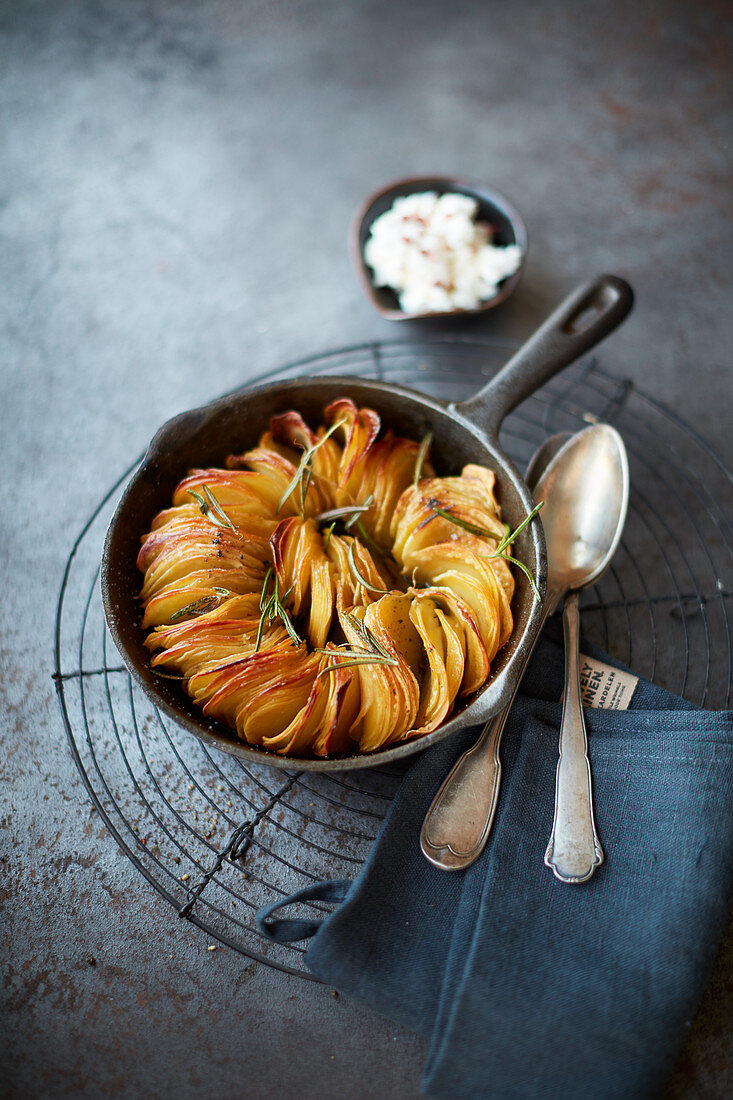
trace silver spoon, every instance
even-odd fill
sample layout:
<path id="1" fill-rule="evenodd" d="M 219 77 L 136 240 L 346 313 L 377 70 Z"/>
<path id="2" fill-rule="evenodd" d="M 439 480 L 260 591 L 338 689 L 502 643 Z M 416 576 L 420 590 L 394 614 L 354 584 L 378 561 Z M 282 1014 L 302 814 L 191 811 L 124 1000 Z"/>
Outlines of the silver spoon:
<path id="1" fill-rule="evenodd" d="M 549 571 L 547 589 L 542 611 L 542 622 L 553 612 L 571 586 L 567 578 L 575 562 L 564 562 L 551 542 L 560 528 L 570 529 L 572 523 L 583 533 L 587 527 L 577 515 L 589 494 L 594 494 L 608 513 L 617 515 L 618 535 L 609 553 L 607 542 L 600 553 L 606 565 L 612 554 L 623 524 L 628 496 L 628 476 L 622 477 L 620 486 L 617 476 L 599 477 L 598 465 L 609 475 L 607 463 L 595 461 L 596 452 L 607 455 L 609 432 L 613 433 L 626 471 L 625 452 L 618 433 L 604 425 L 595 425 L 569 438 L 565 434 L 548 439 L 529 464 L 527 480 L 539 478 L 534 493 L 535 499 L 546 501 L 541 514 L 547 537 Z M 473 863 L 485 846 L 492 825 L 497 803 L 500 777 L 499 744 L 512 699 L 508 705 L 487 724 L 475 745 L 460 757 L 439 790 L 425 818 L 421 832 L 421 849 L 429 861 L 443 870 L 460 870 Z M 549 513 L 555 513 L 555 522 L 548 522 Z M 563 537 L 558 544 L 566 547 L 567 539 Z M 571 507 L 575 494 L 579 507 Z"/>
<path id="2" fill-rule="evenodd" d="M 549 501 L 542 513 L 550 573 L 556 573 L 567 593 L 564 609 L 565 679 L 553 826 L 544 861 L 560 881 L 579 884 L 588 880 L 604 857 L 594 822 L 591 772 L 580 690 L 579 665 L 579 591 L 595 582 L 608 566 L 619 543 L 626 516 L 629 492 L 628 460 L 621 436 L 608 425 L 599 424 L 576 437 L 577 443 L 571 450 L 563 448 L 564 461 L 551 464 L 542 480 L 542 490 Z"/>
<path id="3" fill-rule="evenodd" d="M 472 864 L 483 850 L 491 830 L 498 801 L 501 772 L 499 752 L 504 726 L 516 692 L 516 688 L 506 707 L 486 723 L 479 737 L 472 747 L 462 754 L 440 787 L 425 817 L 421 832 L 421 849 L 428 860 L 442 870 L 460 870 Z M 535 489 L 545 469 L 571 437 L 570 433 L 559 433 L 545 440 L 530 460 L 525 476 L 526 483 L 537 499 Z M 539 633 L 550 610 L 548 606 L 549 580 L 548 586 Z M 517 681 L 517 689 L 523 673 L 523 668 Z"/>

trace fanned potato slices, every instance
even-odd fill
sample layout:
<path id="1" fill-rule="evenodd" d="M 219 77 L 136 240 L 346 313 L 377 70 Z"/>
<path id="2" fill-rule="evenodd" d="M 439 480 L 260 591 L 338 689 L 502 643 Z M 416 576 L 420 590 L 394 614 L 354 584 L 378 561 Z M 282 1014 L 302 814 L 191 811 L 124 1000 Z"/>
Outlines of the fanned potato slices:
<path id="1" fill-rule="evenodd" d="M 430 597 L 444 616 L 451 629 L 461 640 L 464 659 L 460 695 L 465 696 L 477 691 L 488 678 L 490 670 L 490 660 L 483 641 L 478 621 L 470 606 L 449 588 L 431 588 L 420 590 L 420 595 Z"/>
<path id="2" fill-rule="evenodd" d="M 220 602 L 223 591 L 232 596 L 261 590 L 266 568 L 268 544 L 261 536 L 263 532 L 258 528 L 250 539 L 246 530 L 218 527 L 208 521 L 196 510 L 195 514 L 185 507 L 172 509 L 164 523 L 158 526 L 145 538 L 138 557 L 138 566 L 146 572 L 141 597 L 145 604 L 143 628 L 170 622 L 172 617 L 189 617 Z"/>
<path id="3" fill-rule="evenodd" d="M 351 727 L 357 714 L 360 696 L 349 669 L 340 669 L 337 663 L 335 672 L 328 671 L 332 663 L 324 653 L 307 699 L 304 704 L 283 731 L 264 737 L 262 743 L 263 747 L 281 754 L 296 754 L 309 751 L 321 756 L 345 750 L 349 746 L 353 746 L 349 735 Z"/>
<path id="4" fill-rule="evenodd" d="M 369 409 L 358 409 L 350 399 L 338 399 L 329 405 L 323 412 L 328 425 L 341 425 L 334 434 L 337 439 L 343 440 L 343 448 L 338 468 L 336 496 L 337 505 L 351 503 L 366 495 L 361 493 L 361 486 L 364 468 L 369 451 L 376 440 L 380 429 L 380 420 L 377 413 Z"/>
<path id="5" fill-rule="evenodd" d="M 312 477 L 308 483 L 294 483 L 301 459 L 297 456 L 292 461 L 277 452 L 260 447 L 246 453 L 239 459 L 238 464 L 259 475 L 265 484 L 269 484 L 280 505 L 279 511 L 286 514 L 302 506 L 305 515 L 315 515 L 328 508 L 329 496 L 319 488 L 319 480 Z M 300 494 L 303 488 L 304 495 Z"/>
<path id="6" fill-rule="evenodd" d="M 379 604 L 373 604 L 365 608 L 355 608 L 351 615 L 343 614 L 340 619 L 344 633 L 353 650 L 364 649 L 362 635 L 353 624 L 353 620 L 366 625 L 384 647 L 393 664 L 367 663 L 357 665 L 361 689 L 361 706 L 354 725 L 354 735 L 362 751 L 368 752 L 379 748 L 391 741 L 401 739 L 412 729 L 419 705 L 419 686 L 416 678 L 405 658 L 384 629 L 381 617 L 373 612 Z"/>
<path id="7" fill-rule="evenodd" d="M 371 447 L 363 463 L 363 474 L 360 498 L 366 501 L 370 496 L 375 499 L 369 510 L 362 514 L 361 520 L 368 533 L 381 547 L 391 548 L 390 532 L 393 516 L 399 500 L 414 478 L 420 445 L 414 441 L 394 437 L 391 432 Z M 431 471 L 429 464 L 425 463 L 425 470 Z"/>
<path id="8" fill-rule="evenodd" d="M 509 561 L 509 530 L 501 519 L 493 471 L 467 464 L 458 476 L 437 477 L 429 460 L 428 444 L 383 432 L 377 412 L 340 397 L 324 408 L 323 423 L 313 429 L 296 410 L 275 415 L 255 447 L 226 458 L 226 468 L 193 469 L 175 488 L 170 506 L 155 516 L 139 550 L 143 620 L 153 670 L 176 678 L 205 714 L 229 726 L 247 743 L 281 756 L 322 756 L 375 751 L 391 743 L 428 734 L 449 719 L 458 698 L 478 692 L 490 675 L 492 661 L 511 635 L 514 580 Z"/>
<path id="9" fill-rule="evenodd" d="M 417 584 L 433 585 L 449 589 L 463 600 L 473 612 L 479 625 L 482 640 L 490 662 L 508 639 L 512 626 L 511 610 L 504 590 L 498 581 L 491 564 L 475 553 L 453 543 L 440 543 L 433 547 L 427 548 L 414 555 L 413 576 Z"/>
<path id="10" fill-rule="evenodd" d="M 335 595 L 332 563 L 323 549 L 323 539 L 315 523 L 310 519 L 291 518 L 280 522 L 271 539 L 274 564 L 282 591 L 292 591 L 292 611 L 297 616 L 309 605 L 307 637 L 313 647 L 318 648 L 325 645 L 330 627 Z"/>
<path id="11" fill-rule="evenodd" d="M 451 709 L 463 679 L 464 663 L 464 653 L 461 634 L 457 628 L 453 627 L 435 602 L 426 596 L 419 595 L 410 600 L 410 618 L 420 636 L 427 661 L 420 688 L 420 706 L 415 721 L 414 734 L 428 733 L 439 726 Z"/>
<path id="12" fill-rule="evenodd" d="M 248 516 L 255 515 L 275 520 L 280 499 L 288 484 L 281 475 L 271 471 L 267 475 L 250 470 L 205 469 L 193 471 L 176 489 L 173 499 L 175 505 L 189 503 L 191 491 L 202 494 L 205 487 L 211 492 L 231 523 L 236 527 L 246 526 Z M 281 513 L 285 515 L 297 513 L 297 502 L 291 497 L 282 504 Z"/>
<path id="13" fill-rule="evenodd" d="M 288 445 L 298 453 L 298 462 L 306 451 L 313 451 L 312 467 L 314 477 L 321 487 L 328 487 L 332 495 L 336 486 L 341 459 L 341 449 L 333 435 L 328 435 L 326 427 L 322 426 L 315 432 L 310 429 L 297 412 L 290 411 L 272 418 L 271 431 L 273 439 Z M 267 438 L 267 432 L 263 439 Z"/>
<path id="14" fill-rule="evenodd" d="M 363 606 L 373 602 L 392 588 L 392 579 L 387 574 L 387 570 L 379 565 L 368 549 L 358 539 L 351 536 L 340 537 L 334 534 L 329 540 L 327 548 L 328 555 L 333 564 L 337 578 L 336 587 L 345 606 Z"/>
<path id="15" fill-rule="evenodd" d="M 460 523 L 484 530 L 487 535 L 481 536 L 488 550 L 494 549 L 507 532 L 507 528 L 500 520 L 493 504 L 493 493 L 486 492 L 482 481 L 474 476 L 465 476 L 465 470 L 476 470 L 478 467 L 466 467 L 460 478 L 434 478 L 422 480 L 417 487 L 409 487 L 399 500 L 393 519 L 391 530 L 394 556 L 406 570 L 412 569 L 412 555 L 423 548 L 444 541 L 460 541 L 469 533 L 476 537 L 476 532 L 468 532 Z M 455 517 L 456 523 L 442 515 L 436 509 Z"/>
<path id="16" fill-rule="evenodd" d="M 317 655 L 305 653 L 305 646 L 297 650 L 287 638 L 280 643 L 247 655 L 239 660 L 221 663 L 212 667 L 205 666 L 187 680 L 187 689 L 206 715 L 215 717 L 234 727 L 241 736 L 245 736 L 246 722 L 254 700 L 264 691 L 277 692 L 279 686 L 300 676 L 311 682 L 316 673 Z"/>
<path id="17" fill-rule="evenodd" d="M 253 594 L 227 600 L 209 611 L 176 624 L 158 626 L 146 639 L 147 648 L 160 651 L 152 658 L 151 666 L 176 669 L 187 677 L 210 662 L 237 659 L 253 651 L 259 620 L 259 598 Z"/>

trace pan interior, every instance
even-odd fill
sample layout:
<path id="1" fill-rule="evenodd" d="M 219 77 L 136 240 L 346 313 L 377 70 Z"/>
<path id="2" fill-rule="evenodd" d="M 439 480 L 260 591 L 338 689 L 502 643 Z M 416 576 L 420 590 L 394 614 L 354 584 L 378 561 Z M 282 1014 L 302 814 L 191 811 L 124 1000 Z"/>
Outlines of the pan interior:
<path id="1" fill-rule="evenodd" d="M 175 487 L 191 468 L 224 465 L 228 455 L 255 445 L 273 415 L 296 408 L 311 425 L 321 422 L 324 405 L 341 396 L 349 397 L 359 406 L 370 406 L 380 414 L 383 429 L 416 439 L 433 432 L 432 462 L 441 475 L 458 474 L 466 463 L 478 463 L 493 469 L 497 476 L 497 493 L 504 521 L 515 528 L 526 515 L 532 501 L 517 470 L 480 428 L 456 417 L 439 401 L 403 388 L 352 378 L 321 377 L 293 380 L 235 392 L 206 407 L 179 415 L 161 428 L 124 493 L 108 530 L 102 565 L 102 592 L 108 627 L 129 669 L 156 703 L 193 734 L 227 752 L 279 766 L 319 770 L 339 770 L 376 765 L 421 750 L 467 722 L 485 719 L 476 704 L 489 693 L 495 701 L 494 711 L 500 709 L 512 661 L 533 635 L 538 610 L 526 578 L 515 569 L 516 590 L 512 606 L 515 625 L 511 639 L 496 657 L 489 682 L 476 696 L 455 708 L 449 721 L 431 734 L 367 755 L 321 759 L 282 757 L 243 744 L 225 725 L 207 719 L 176 683 L 156 676 L 151 670 L 142 628 L 139 598 L 141 578 L 135 563 L 141 539 L 157 512 L 168 506 Z M 514 552 L 536 576 L 545 574 L 542 541 L 534 524 L 514 543 Z"/>

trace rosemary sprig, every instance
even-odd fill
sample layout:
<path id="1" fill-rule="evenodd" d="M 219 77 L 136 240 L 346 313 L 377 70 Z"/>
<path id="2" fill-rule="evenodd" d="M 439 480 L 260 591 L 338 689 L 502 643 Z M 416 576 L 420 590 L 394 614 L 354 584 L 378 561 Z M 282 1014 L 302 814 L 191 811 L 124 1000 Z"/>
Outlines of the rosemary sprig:
<path id="1" fill-rule="evenodd" d="M 213 591 L 217 594 L 214 596 L 203 596 L 175 612 L 170 618 L 170 623 L 173 623 L 187 615 L 196 616 L 200 616 L 214 609 L 220 604 L 221 600 L 231 595 L 228 589 L 214 586 Z"/>
<path id="2" fill-rule="evenodd" d="M 503 552 L 529 524 L 537 515 L 544 505 L 544 501 L 540 501 L 531 511 L 514 531 L 508 530 L 492 552 L 485 556 L 489 558 L 500 558 L 518 567 L 527 577 L 533 592 L 537 599 L 542 599 L 534 579 L 528 569 L 522 562 L 510 555 Z M 449 512 L 433 505 L 434 512 L 458 526 L 472 533 L 486 537 L 495 538 L 494 534 L 486 529 L 463 520 Z"/>
<path id="3" fill-rule="evenodd" d="M 450 512 L 443 509 L 433 504 L 431 509 L 437 514 L 473 534 L 491 538 L 496 538 L 495 533 L 487 529 L 464 520 Z M 544 505 L 544 501 L 540 501 L 531 511 L 513 533 L 505 523 L 506 533 L 496 547 L 496 551 L 500 552 L 508 545 L 513 542 L 535 517 Z"/>
<path id="4" fill-rule="evenodd" d="M 261 644 L 267 613 L 269 612 L 271 605 L 271 601 L 268 601 L 262 609 L 258 625 L 255 648 L 255 653 L 258 652 Z"/>
<path id="5" fill-rule="evenodd" d="M 496 557 L 500 558 L 517 567 L 524 573 L 528 580 L 534 594 L 538 601 L 541 600 L 541 595 L 535 581 L 527 567 L 519 560 L 509 555 L 493 553 L 487 556 L 492 558 Z"/>
<path id="6" fill-rule="evenodd" d="M 357 518 L 355 526 L 361 541 L 373 556 L 375 554 L 381 557 L 385 557 L 385 552 L 370 536 L 361 520 Z"/>
<path id="7" fill-rule="evenodd" d="M 305 468 L 300 481 L 300 512 L 302 517 L 305 518 L 305 506 L 308 492 L 312 481 L 313 473 L 312 463 L 309 463 Z"/>
<path id="8" fill-rule="evenodd" d="M 275 618 L 280 618 L 288 634 L 296 647 L 300 647 L 303 641 L 297 633 L 290 617 L 282 602 L 290 593 L 293 587 L 292 585 L 282 597 L 279 593 L 279 578 L 271 566 L 268 566 L 263 583 L 260 598 L 260 608 L 261 612 L 255 646 L 255 652 L 259 651 L 266 622 L 273 622 Z M 269 592 L 270 579 L 274 575 L 273 591 Z"/>
<path id="9" fill-rule="evenodd" d="M 374 654 L 360 653 L 357 656 L 349 657 L 345 660 L 335 664 L 326 667 L 317 674 L 316 678 L 326 674 L 331 673 L 340 669 L 355 667 L 366 664 L 389 665 L 397 665 L 396 661 L 392 659 L 385 659 Z M 339 656 L 339 654 L 331 651 L 330 656 Z"/>
<path id="10" fill-rule="evenodd" d="M 416 458 L 414 475 L 413 480 L 413 486 L 416 488 L 421 478 L 422 470 L 426 458 L 433 440 L 433 432 L 428 432 L 422 439 Z"/>
<path id="11" fill-rule="evenodd" d="M 224 511 L 214 495 L 206 484 L 201 485 L 203 495 L 189 489 L 188 494 L 192 496 L 197 502 L 202 515 L 215 525 L 221 527 L 236 530 L 235 526 L 231 521 Z"/>
<path id="12" fill-rule="evenodd" d="M 343 657 L 347 659 L 320 671 L 318 676 L 334 671 L 339 668 L 347 668 L 369 663 L 395 666 L 399 664 L 381 644 L 368 627 L 352 614 L 348 614 L 346 618 L 365 646 L 364 650 L 347 646 L 340 646 L 338 650 L 318 649 L 314 651 L 328 656 Z"/>
<path id="13" fill-rule="evenodd" d="M 315 517 L 315 522 L 320 523 L 335 520 L 344 519 L 346 528 L 350 528 L 359 518 L 363 513 L 369 510 L 374 502 L 374 497 L 371 493 L 362 504 L 349 505 L 329 510 L 322 513 Z"/>
<path id="14" fill-rule="evenodd" d="M 377 654 L 390 661 L 394 660 L 389 653 L 366 624 L 352 613 L 347 613 L 346 617 L 353 630 L 355 631 L 369 652 Z"/>
<path id="15" fill-rule="evenodd" d="M 497 546 L 496 551 L 500 553 L 503 549 L 514 541 L 538 514 L 544 505 L 544 500 L 535 505 L 535 506 L 514 532 L 508 531 Z"/>
<path id="16" fill-rule="evenodd" d="M 384 551 L 368 533 L 360 517 L 370 510 L 375 501 L 374 494 L 370 494 L 361 504 L 348 505 L 326 511 L 315 517 L 316 524 L 333 519 L 326 539 L 325 548 L 327 548 L 336 520 L 344 520 L 344 527 L 348 530 L 355 526 L 361 541 L 370 552 L 384 558 Z"/>
<path id="17" fill-rule="evenodd" d="M 331 536 L 336 525 L 335 519 L 329 526 L 325 536 L 324 543 L 324 551 L 327 551 L 330 542 Z"/>
<path id="18" fill-rule="evenodd" d="M 495 533 L 491 532 L 487 529 L 464 520 L 450 512 L 432 504 L 432 510 L 438 515 L 470 533 L 481 536 L 495 538 Z"/>
<path id="19" fill-rule="evenodd" d="M 268 565 L 265 575 L 260 596 L 259 606 L 261 613 L 264 609 L 269 601 L 269 595 L 268 591 L 270 578 L 273 572 L 273 567 Z"/>
<path id="20" fill-rule="evenodd" d="M 366 589 L 373 592 L 383 594 L 388 594 L 389 590 L 375 586 L 365 579 L 358 569 L 354 559 L 354 543 L 352 542 L 348 550 L 348 561 L 353 574 L 360 585 Z"/>
<path id="21" fill-rule="evenodd" d="M 340 646 L 336 649 L 315 648 L 314 652 L 328 656 L 343 656 L 350 659 L 362 659 L 366 657 L 379 661 L 396 665 L 398 662 L 393 658 L 362 649 L 354 648 L 347 646 Z"/>
<path id="22" fill-rule="evenodd" d="M 369 510 L 375 501 L 374 494 L 369 494 L 360 506 L 354 509 L 353 513 L 349 519 L 344 523 L 347 529 L 356 523 L 363 531 L 363 526 L 361 520 L 362 515 Z"/>
<path id="23" fill-rule="evenodd" d="M 317 451 L 338 428 L 345 424 L 346 420 L 342 419 L 330 427 L 318 442 L 304 451 L 295 474 L 279 501 L 277 507 L 278 513 L 285 502 L 293 493 L 296 487 L 300 486 L 301 514 L 305 515 L 305 502 L 307 494 L 313 475 L 312 461 Z"/>
<path id="24" fill-rule="evenodd" d="M 302 640 L 295 629 L 291 620 L 287 612 L 279 601 L 277 603 L 277 613 L 280 618 L 296 648 L 300 647 Z"/>

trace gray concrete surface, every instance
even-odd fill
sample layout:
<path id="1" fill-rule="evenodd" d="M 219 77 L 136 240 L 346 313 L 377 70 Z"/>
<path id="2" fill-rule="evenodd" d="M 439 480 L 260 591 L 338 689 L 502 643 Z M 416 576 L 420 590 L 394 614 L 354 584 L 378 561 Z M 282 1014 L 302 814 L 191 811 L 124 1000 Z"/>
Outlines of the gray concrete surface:
<path id="1" fill-rule="evenodd" d="M 409 3 L 258 0 L 7 2 L 0 4 L 0 285 L 2 450 L 6 474 L 2 521 L 2 916 L 4 1095 L 22 1097 L 383 1097 L 417 1096 L 424 1042 L 317 987 L 208 946 L 206 936 L 180 922 L 120 853 L 92 811 L 67 750 L 51 681 L 53 620 L 62 570 L 78 526 L 163 420 L 286 360 L 335 345 L 397 335 L 370 310 L 349 267 L 344 238 L 351 214 L 365 193 L 397 175 L 458 171 L 491 183 L 511 196 L 528 222 L 532 245 L 525 279 L 511 302 L 466 331 L 521 339 L 575 281 L 605 268 L 628 277 L 638 292 L 635 315 L 603 351 L 604 366 L 636 380 L 700 429 L 730 464 L 730 43 L 723 3 Z M 713 976 L 665 1094 L 679 1100 L 732 1094 L 733 933 L 729 927 Z"/>

